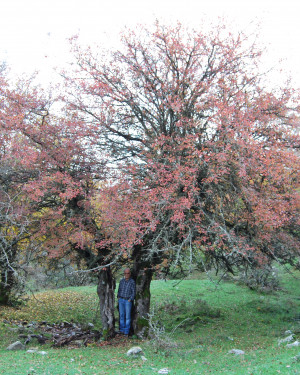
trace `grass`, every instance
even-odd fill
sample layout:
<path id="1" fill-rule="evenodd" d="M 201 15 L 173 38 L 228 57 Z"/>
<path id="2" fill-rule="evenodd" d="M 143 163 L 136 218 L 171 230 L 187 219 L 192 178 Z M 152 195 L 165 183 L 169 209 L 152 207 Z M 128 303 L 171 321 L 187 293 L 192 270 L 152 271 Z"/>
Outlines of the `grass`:
<path id="1" fill-rule="evenodd" d="M 282 290 L 271 293 L 259 293 L 232 282 L 221 283 L 218 287 L 210 280 L 186 280 L 181 282 L 153 280 L 151 288 L 152 304 L 158 324 L 165 326 L 167 332 L 171 332 L 174 327 L 178 326 L 171 338 L 178 345 L 174 348 L 153 345 L 152 341 L 127 340 L 116 346 L 93 346 L 77 349 L 55 349 L 48 346 L 38 348 L 47 352 L 44 356 L 38 353 L 12 352 L 4 350 L 8 344 L 18 339 L 18 333 L 10 330 L 8 324 L 1 323 L 4 319 L 19 321 L 41 321 L 56 322 L 65 320 L 85 323 L 92 322 L 99 326 L 99 312 L 97 308 L 97 301 L 96 287 L 76 287 L 38 293 L 18 309 L 8 308 L 0 308 L 0 374 L 26 375 L 95 374 L 156 374 L 160 368 L 168 368 L 171 374 L 271 374 L 300 374 L 300 363 L 293 358 L 300 353 L 300 347 L 287 348 L 285 344 L 278 346 L 278 340 L 285 337 L 284 331 L 289 330 L 295 332 L 295 339 L 300 340 L 300 286 L 298 273 L 296 278 L 289 274 L 282 275 Z M 126 356 L 127 349 L 137 344 L 143 348 L 147 361 L 143 362 L 140 358 L 131 359 Z M 227 352 L 233 348 L 244 350 L 246 355 L 236 356 Z"/>

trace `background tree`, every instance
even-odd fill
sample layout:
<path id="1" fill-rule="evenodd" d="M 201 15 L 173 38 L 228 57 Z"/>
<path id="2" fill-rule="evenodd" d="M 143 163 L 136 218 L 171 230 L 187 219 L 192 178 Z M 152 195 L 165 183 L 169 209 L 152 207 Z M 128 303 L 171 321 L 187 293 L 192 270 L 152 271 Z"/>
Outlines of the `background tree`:
<path id="1" fill-rule="evenodd" d="M 92 146 L 93 134 L 83 121 L 74 112 L 70 115 L 62 109 L 60 113 L 57 109 L 51 113 L 52 98 L 45 100 L 46 94 L 38 87 L 34 87 L 31 79 L 19 81 L 16 86 L 9 86 L 3 78 L 1 89 L 1 116 L 0 120 L 1 144 L 1 173 L 0 177 L 2 202 L 0 222 L 1 248 L 1 289 L 3 303 L 7 303 L 20 265 L 21 254 L 27 260 L 26 251 L 31 251 L 30 259 L 37 260 L 37 253 L 32 257 L 32 247 L 38 248 L 39 254 L 43 254 L 47 262 L 57 266 L 67 258 L 80 267 L 97 270 L 99 277 L 99 285 L 103 285 L 103 279 L 107 288 L 97 288 L 101 304 L 102 327 L 106 337 L 114 332 L 114 280 L 111 275 L 109 252 L 107 248 L 101 245 L 103 235 L 98 211 L 96 221 L 95 214 L 96 202 L 92 199 L 99 182 L 105 180 L 105 161 L 102 155 L 95 154 Z"/>
<path id="2" fill-rule="evenodd" d="M 30 146 L 25 153 L 26 145 L 22 144 L 24 140 L 18 130 L 20 124 L 25 120 L 26 115 L 32 118 L 38 116 L 37 112 L 45 103 L 38 99 L 39 95 L 35 91 L 33 95 L 35 98 L 35 105 L 33 105 L 33 98 L 25 94 L 29 83 L 28 81 L 19 82 L 14 90 L 12 90 L 5 78 L 6 71 L 2 68 L 0 79 L 0 158 L 1 162 L 0 171 L 0 271 L 1 275 L 0 284 L 0 301 L 3 305 L 9 303 L 12 296 L 12 292 L 15 286 L 24 282 L 22 275 L 21 263 L 26 262 L 26 253 L 35 251 L 37 247 L 37 243 L 33 240 L 36 230 L 34 229 L 36 222 L 29 209 L 30 203 L 23 193 L 22 188 L 25 183 L 37 177 L 38 172 L 33 166 L 29 164 L 30 154 Z M 30 237 L 33 239 L 29 241 Z"/>

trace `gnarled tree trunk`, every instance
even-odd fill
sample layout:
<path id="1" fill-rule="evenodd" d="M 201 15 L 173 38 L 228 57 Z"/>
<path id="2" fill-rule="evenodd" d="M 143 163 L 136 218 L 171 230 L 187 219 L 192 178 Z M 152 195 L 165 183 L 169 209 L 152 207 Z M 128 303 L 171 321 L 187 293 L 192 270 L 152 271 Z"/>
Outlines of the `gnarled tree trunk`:
<path id="1" fill-rule="evenodd" d="M 152 268 L 150 263 L 144 259 L 144 254 L 142 246 L 136 246 L 134 250 L 133 255 L 134 262 L 132 272 L 132 276 L 136 283 L 136 298 L 133 313 L 133 322 L 132 322 L 134 333 L 135 334 L 140 337 L 144 337 L 148 335 L 148 315 L 150 308 L 150 300 L 151 296 L 150 289 L 150 285 L 152 278 L 153 273 Z"/>
<path id="2" fill-rule="evenodd" d="M 143 269 L 139 268 L 134 272 L 135 276 L 136 286 L 136 299 L 133 314 L 133 326 L 134 332 L 137 336 L 142 337 L 147 336 L 148 332 L 148 315 L 150 308 L 150 300 L 151 296 L 150 291 L 150 285 L 153 273 L 151 269 Z"/>
<path id="3" fill-rule="evenodd" d="M 97 293 L 100 301 L 100 312 L 103 332 L 103 336 L 106 340 L 106 338 L 114 336 L 115 332 L 115 317 L 114 313 L 115 305 L 115 280 L 109 267 L 105 268 L 107 269 L 103 269 L 99 272 L 98 281 Z"/>

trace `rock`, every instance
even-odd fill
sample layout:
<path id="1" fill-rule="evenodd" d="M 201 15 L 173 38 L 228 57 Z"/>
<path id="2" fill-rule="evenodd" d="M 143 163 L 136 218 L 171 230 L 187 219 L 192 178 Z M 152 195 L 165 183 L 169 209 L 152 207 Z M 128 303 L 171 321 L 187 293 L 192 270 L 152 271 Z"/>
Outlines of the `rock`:
<path id="1" fill-rule="evenodd" d="M 238 355 L 243 355 L 246 353 L 242 350 L 237 349 L 233 349 L 231 350 L 227 353 Z"/>
<path id="2" fill-rule="evenodd" d="M 44 355 L 42 356 L 49 354 L 45 351 L 38 351 L 37 354 Z"/>
<path id="3" fill-rule="evenodd" d="M 167 368 L 163 368 L 159 370 L 158 373 L 159 374 L 168 374 L 169 373 L 169 369 Z"/>
<path id="4" fill-rule="evenodd" d="M 300 344 L 300 342 L 297 340 L 294 342 L 286 345 L 286 347 L 290 348 L 291 347 L 298 347 Z"/>
<path id="5" fill-rule="evenodd" d="M 142 349 L 140 347 L 136 346 L 137 347 L 132 347 L 132 348 L 128 350 L 127 355 L 128 356 L 133 356 L 142 355 L 143 353 Z"/>
<path id="6" fill-rule="evenodd" d="M 143 361 L 147 361 L 147 358 L 146 357 L 142 355 L 141 358 Z"/>
<path id="7" fill-rule="evenodd" d="M 10 345 L 5 349 L 7 350 L 25 350 L 25 346 L 19 341 L 16 341 L 16 342 Z"/>
<path id="8" fill-rule="evenodd" d="M 283 339 L 279 339 L 278 341 L 278 345 L 279 345 L 283 343 L 291 342 L 293 339 L 294 335 L 292 334 Z"/>
<path id="9" fill-rule="evenodd" d="M 30 349 L 25 352 L 27 353 L 33 353 L 37 352 L 37 349 Z"/>
<path id="10" fill-rule="evenodd" d="M 284 332 L 284 335 L 289 335 L 293 334 L 291 330 L 288 330 Z"/>

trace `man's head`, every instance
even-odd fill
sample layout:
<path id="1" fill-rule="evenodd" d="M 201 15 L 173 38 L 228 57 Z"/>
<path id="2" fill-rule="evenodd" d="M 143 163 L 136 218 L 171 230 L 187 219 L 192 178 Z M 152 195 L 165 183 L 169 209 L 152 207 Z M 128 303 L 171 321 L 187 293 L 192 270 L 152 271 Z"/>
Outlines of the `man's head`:
<path id="1" fill-rule="evenodd" d="M 126 268 L 124 271 L 124 276 L 127 281 L 130 277 L 131 275 L 131 272 L 129 268 Z"/>

